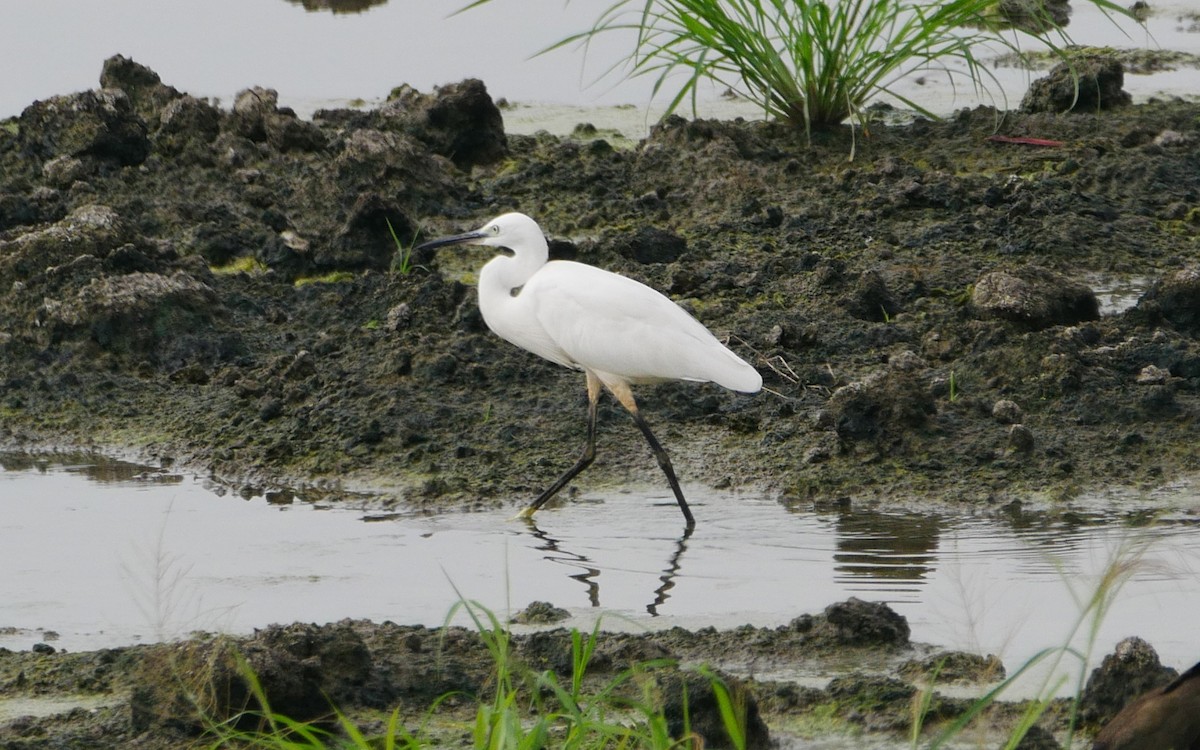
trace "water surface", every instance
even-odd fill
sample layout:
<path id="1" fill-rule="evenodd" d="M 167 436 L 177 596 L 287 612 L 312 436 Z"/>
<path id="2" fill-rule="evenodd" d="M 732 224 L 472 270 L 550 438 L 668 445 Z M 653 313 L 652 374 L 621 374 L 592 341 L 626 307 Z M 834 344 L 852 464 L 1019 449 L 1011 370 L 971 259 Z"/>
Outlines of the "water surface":
<path id="1" fill-rule="evenodd" d="M 668 493 L 590 493 L 539 513 L 535 527 L 512 519 L 513 509 L 425 515 L 354 509 L 352 501 L 334 505 L 293 500 L 291 493 L 246 498 L 230 492 L 219 494 L 203 480 L 109 460 L 64 461 L 11 456 L 0 464 L 0 646 L 21 650 L 41 641 L 73 651 L 178 637 L 196 629 L 244 633 L 271 623 L 335 621 L 348 616 L 438 626 L 461 594 L 504 614 L 543 599 L 572 612 L 568 625 L 589 628 L 599 616 L 607 629 L 757 625 L 777 626 L 851 596 L 888 603 L 909 619 L 914 641 L 1001 655 L 1012 669 L 1041 648 L 1061 644 L 1096 581 L 1115 556 L 1150 543 L 1098 633 L 1099 654 L 1134 633 L 1152 642 L 1167 663 L 1184 669 L 1197 659 L 1192 625 L 1200 618 L 1200 547 L 1196 544 L 1200 497 L 1187 488 L 1132 500 L 1179 510 L 1132 513 L 1115 510 L 1132 499 L 1093 497 L 1055 516 L 1014 513 L 992 517 L 945 513 L 883 512 L 861 508 L 789 511 L 771 499 L 687 488 L 698 523 L 693 534 L 684 536 L 679 511 Z"/>

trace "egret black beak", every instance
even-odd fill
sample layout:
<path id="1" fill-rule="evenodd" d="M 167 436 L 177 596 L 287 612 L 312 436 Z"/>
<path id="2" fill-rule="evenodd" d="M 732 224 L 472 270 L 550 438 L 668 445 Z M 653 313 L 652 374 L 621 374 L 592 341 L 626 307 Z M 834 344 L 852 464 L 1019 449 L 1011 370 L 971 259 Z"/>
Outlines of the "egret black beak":
<path id="1" fill-rule="evenodd" d="M 433 239 L 419 245 L 413 250 L 418 251 L 422 251 L 431 250 L 446 246 L 460 244 L 472 244 L 476 241 L 486 237 L 485 233 L 478 231 L 474 231 L 465 233 Z"/>

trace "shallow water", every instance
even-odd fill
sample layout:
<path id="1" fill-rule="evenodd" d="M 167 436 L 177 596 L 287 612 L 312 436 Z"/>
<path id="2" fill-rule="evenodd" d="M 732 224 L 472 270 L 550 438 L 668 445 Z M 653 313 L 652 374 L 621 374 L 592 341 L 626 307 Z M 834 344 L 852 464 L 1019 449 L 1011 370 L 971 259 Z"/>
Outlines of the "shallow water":
<path id="1" fill-rule="evenodd" d="M 10 456 L 0 462 L 0 646 L 21 650 L 43 640 L 58 648 L 81 650 L 182 636 L 196 629 L 242 633 L 274 622 L 325 622 L 350 617 L 440 626 L 460 594 L 504 614 L 543 599 L 572 612 L 568 625 L 589 628 L 599 616 L 607 629 L 756 625 L 777 626 L 851 596 L 887 602 L 910 620 L 913 641 L 1000 654 L 1011 670 L 1040 649 L 1061 643 L 1096 579 L 1119 551 L 1149 544 L 1099 632 L 1098 655 L 1127 635 L 1140 634 L 1159 650 L 1164 662 L 1183 669 L 1197 660 L 1192 625 L 1200 616 L 1200 545 L 1195 544 L 1200 498 L 1190 488 L 1135 500 L 1172 511 L 1118 513 L 1117 499 L 1094 497 L 1055 517 L 1027 514 L 998 519 L 943 513 L 788 510 L 772 500 L 689 488 L 698 525 L 685 539 L 679 511 L 668 494 L 591 494 L 539 512 L 536 527 L 510 520 L 513 509 L 434 515 L 390 514 L 296 501 L 287 494 L 246 499 L 233 493 L 218 494 L 199 479 L 108 460 L 61 463 Z"/>
<path id="2" fill-rule="evenodd" d="M 658 111 L 646 112 L 654 80 L 595 79 L 629 53 L 631 38 L 614 34 L 594 41 L 586 53 L 572 47 L 539 57 L 533 53 L 590 26 L 603 5 L 537 0 L 499 0 L 468 13 L 453 15 L 467 0 L 381 3 L 360 14 L 307 13 L 299 4 L 277 0 L 144 3 L 140 0 L 44 0 L 36 3 L 9 3 L 0 26 L 0 68 L 10 72 L 0 90 L 0 118 L 16 115 L 34 100 L 96 87 L 103 59 L 119 52 L 153 68 L 169 84 L 194 95 L 221 99 L 227 106 L 237 91 L 255 84 L 278 89 L 282 101 L 305 116 L 320 107 L 343 106 L 355 99 L 378 101 L 393 87 L 405 82 L 424 90 L 468 77 L 482 77 L 494 97 L 553 106 L 515 109 L 505 114 L 509 132 L 569 132 L 580 120 L 622 129 L 629 137 L 640 138 Z M 1127 19 L 1115 24 L 1089 4 L 1078 3 L 1067 31 L 1078 44 L 1200 52 L 1200 24 L 1184 15 L 1196 11 L 1193 0 L 1153 1 L 1154 11 L 1143 30 Z M 990 64 L 992 55 L 985 51 L 979 56 L 998 79 L 989 96 L 938 71 L 909 75 L 897 83 L 897 92 L 942 115 L 981 101 L 1016 107 L 1030 79 L 1029 72 Z M 1126 88 L 1139 100 L 1162 93 L 1196 95 L 1196 68 L 1126 76 Z M 758 116 L 752 104 L 723 100 L 719 88 L 701 92 L 701 113 L 707 116 Z"/>

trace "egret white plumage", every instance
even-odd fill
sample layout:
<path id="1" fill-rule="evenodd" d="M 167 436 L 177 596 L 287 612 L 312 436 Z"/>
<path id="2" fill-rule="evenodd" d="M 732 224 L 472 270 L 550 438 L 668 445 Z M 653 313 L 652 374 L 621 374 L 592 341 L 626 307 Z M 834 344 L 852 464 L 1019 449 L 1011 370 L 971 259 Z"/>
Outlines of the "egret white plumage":
<path id="1" fill-rule="evenodd" d="M 762 388 L 761 374 L 718 341 L 709 330 L 673 301 L 638 281 L 595 267 L 571 261 L 549 261 L 549 247 L 537 222 L 522 213 L 507 213 L 488 222 L 480 229 L 423 243 L 419 251 L 460 243 L 508 249 L 513 255 L 499 254 L 484 265 L 478 280 L 479 305 L 484 321 L 496 335 L 543 358 L 586 373 L 589 403 L 587 441 L 580 459 L 521 513 L 528 518 L 595 460 L 597 402 L 603 385 L 628 410 L 649 444 L 690 527 L 695 523 L 668 457 L 639 411 L 630 386 L 677 380 L 712 382 L 737 392 L 754 393 Z"/>

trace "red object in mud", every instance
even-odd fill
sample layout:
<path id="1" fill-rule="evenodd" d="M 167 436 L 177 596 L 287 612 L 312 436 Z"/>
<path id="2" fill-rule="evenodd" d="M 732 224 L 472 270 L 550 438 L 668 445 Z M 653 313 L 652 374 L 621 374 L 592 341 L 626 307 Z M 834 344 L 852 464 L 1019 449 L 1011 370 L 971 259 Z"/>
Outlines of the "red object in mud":
<path id="1" fill-rule="evenodd" d="M 990 142 L 1047 147 L 1060 147 L 1065 145 L 1065 142 L 1061 141 L 1029 137 L 996 135 L 991 135 L 986 139 Z"/>

